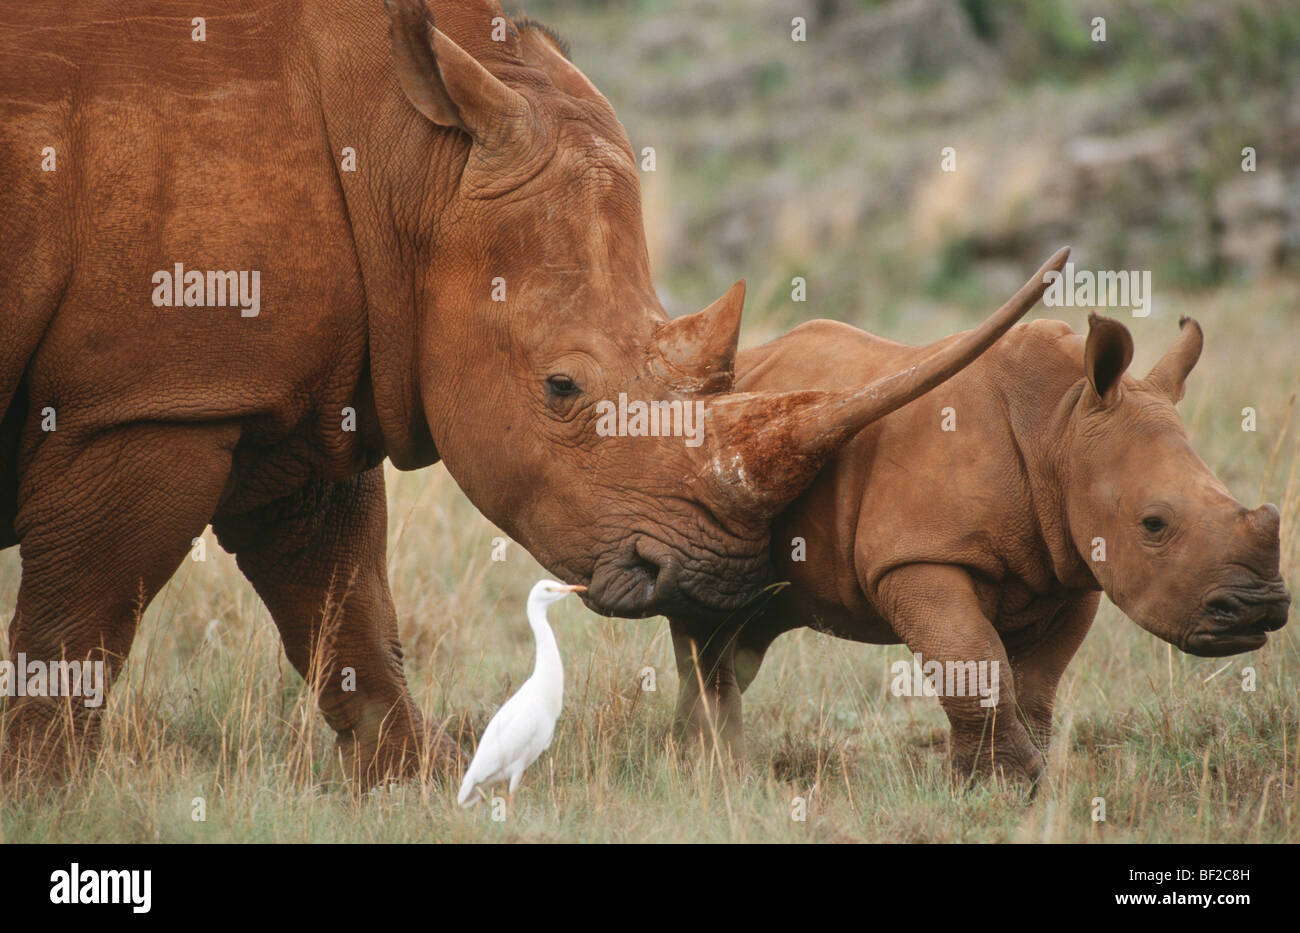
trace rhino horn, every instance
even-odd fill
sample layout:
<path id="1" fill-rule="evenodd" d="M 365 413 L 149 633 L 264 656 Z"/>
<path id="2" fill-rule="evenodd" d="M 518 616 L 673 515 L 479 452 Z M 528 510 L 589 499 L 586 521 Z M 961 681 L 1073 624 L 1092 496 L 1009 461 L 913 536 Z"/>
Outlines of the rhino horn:
<path id="1" fill-rule="evenodd" d="M 743 279 L 736 282 L 724 295 L 702 311 L 665 322 L 657 331 L 650 346 L 648 365 L 655 376 L 672 388 L 682 391 L 709 393 L 729 391 L 734 380 L 734 367 L 746 284 Z"/>
<path id="2" fill-rule="evenodd" d="M 480 145 L 495 148 L 526 122 L 529 114 L 527 102 L 522 95 L 508 87 L 456 43 L 436 28 L 423 0 L 384 0 L 390 20 L 390 41 L 398 78 L 405 96 L 418 111 L 435 124 L 464 130 Z"/>
<path id="3" fill-rule="evenodd" d="M 713 440 L 712 478 L 730 494 L 740 512 L 762 519 L 769 518 L 796 498 L 840 447 L 869 424 L 908 403 L 945 381 L 979 356 L 1035 305 L 1048 285 L 1045 275 L 1063 269 L 1070 249 L 1062 248 L 1007 302 L 976 329 L 911 351 L 908 365 L 865 386 L 851 390 L 735 393 L 708 404 L 706 428 Z"/>
<path id="4" fill-rule="evenodd" d="M 1198 360 L 1203 348 L 1203 334 L 1198 322 L 1188 317 L 1181 317 L 1180 322 L 1180 333 L 1175 342 L 1149 373 L 1146 380 L 1149 385 L 1168 396 L 1175 403 L 1181 400 L 1184 394 L 1186 378 Z"/>

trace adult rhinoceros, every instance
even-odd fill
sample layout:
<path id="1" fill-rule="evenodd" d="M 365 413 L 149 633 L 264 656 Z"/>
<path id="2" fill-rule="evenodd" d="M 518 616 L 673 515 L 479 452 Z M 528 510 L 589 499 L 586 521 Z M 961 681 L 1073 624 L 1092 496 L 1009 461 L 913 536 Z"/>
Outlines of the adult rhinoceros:
<path id="1" fill-rule="evenodd" d="M 0 545 L 21 544 L 22 578 L 8 648 L 29 660 L 104 660 L 112 677 L 127 657 L 140 614 L 209 522 L 269 608 L 293 665 L 314 683 L 349 768 L 366 779 L 415 769 L 429 744 L 405 682 L 385 564 L 384 458 L 407 471 L 441 460 L 475 505 L 565 581 L 589 584 L 588 603 L 609 615 L 641 616 L 669 610 L 726 611 L 749 598 L 768 576 L 767 527 L 844 438 L 970 361 L 1033 303 L 1026 303 L 944 357 L 867 390 L 730 395 L 743 285 L 701 313 L 669 322 L 650 280 L 633 150 L 611 107 L 542 28 L 505 19 L 495 2 L 434 3 L 437 27 L 422 2 L 372 3 L 221 3 L 202 24 L 171 3 L 12 6 L 0 22 L 0 169 L 4 198 L 0 228 Z M 619 398 L 710 402 L 708 433 L 698 447 L 674 437 L 604 437 L 592 428 L 597 402 Z M 84 707 L 29 695 L 9 703 L 5 755 L 8 764 L 57 762 L 69 732 L 55 722 L 68 710 L 74 731 L 94 733 Z M 336 629 L 321 638 L 324 607 Z"/>

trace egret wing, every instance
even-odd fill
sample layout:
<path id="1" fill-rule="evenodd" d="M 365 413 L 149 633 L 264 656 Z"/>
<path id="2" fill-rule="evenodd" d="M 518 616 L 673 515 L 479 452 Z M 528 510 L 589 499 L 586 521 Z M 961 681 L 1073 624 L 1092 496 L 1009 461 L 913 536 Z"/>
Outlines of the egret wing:
<path id="1" fill-rule="evenodd" d="M 521 770 L 531 764 L 550 743 L 554 722 L 547 715 L 526 682 L 517 694 L 509 698 L 489 723 L 483 734 L 462 786 L 468 784 L 470 788 L 491 785 L 505 780 L 516 769 Z"/>

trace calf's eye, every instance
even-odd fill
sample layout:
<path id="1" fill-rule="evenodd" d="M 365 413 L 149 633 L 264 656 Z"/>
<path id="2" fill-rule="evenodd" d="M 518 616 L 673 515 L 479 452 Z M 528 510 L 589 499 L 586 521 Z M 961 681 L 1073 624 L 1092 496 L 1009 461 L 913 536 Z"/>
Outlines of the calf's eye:
<path id="1" fill-rule="evenodd" d="M 578 386 L 570 377 L 562 375 L 552 375 L 547 380 L 547 388 L 549 393 L 558 397 L 566 397 L 575 395 L 580 391 Z"/>
<path id="2" fill-rule="evenodd" d="M 1162 531 L 1167 527 L 1167 523 L 1161 518 L 1156 516 L 1148 516 L 1142 520 L 1141 524 L 1146 531 L 1152 534 L 1158 533 Z"/>

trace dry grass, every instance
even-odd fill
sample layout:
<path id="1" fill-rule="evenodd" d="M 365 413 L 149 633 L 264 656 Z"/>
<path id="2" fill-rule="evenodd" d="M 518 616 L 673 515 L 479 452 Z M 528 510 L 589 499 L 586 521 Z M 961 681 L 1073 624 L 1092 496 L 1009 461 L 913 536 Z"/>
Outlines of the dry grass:
<path id="1" fill-rule="evenodd" d="M 360 800 L 325 781 L 330 738 L 301 681 L 284 660 L 269 616 L 228 557 L 211 541 L 206 563 L 187 562 L 146 613 L 127 674 L 110 699 L 103 750 L 81 779 L 41 797 L 9 802 L 0 813 L 0 841 L 1300 841 L 1300 651 L 1295 623 L 1253 655 L 1219 660 L 1186 657 L 1136 627 L 1108 604 L 1062 682 L 1048 788 L 1031 804 L 1017 788 L 986 786 L 962 794 L 951 790 L 943 763 L 945 722 L 934 700 L 897 699 L 888 694 L 888 665 L 905 651 L 840 642 L 804 631 L 780 639 L 746 700 L 750 758 L 738 771 L 678 756 L 667 735 L 676 683 L 666 622 L 601 620 L 569 600 L 551 613 L 568 670 L 566 705 L 552 749 L 533 766 L 505 821 L 493 822 L 487 806 L 465 813 L 454 806 L 454 784 L 402 788 Z M 466 724 L 475 733 L 531 669 L 532 642 L 522 611 L 525 593 L 542 571 L 513 543 L 503 564 L 489 559 L 496 531 L 472 509 L 441 468 L 391 476 L 391 575 L 413 689 L 430 718 Z M 1284 508 L 1284 565 L 1294 591 L 1300 514 L 1300 415 L 1287 406 L 1297 386 L 1293 347 L 1300 346 L 1299 287 L 1268 283 L 1198 298 L 1170 299 L 1150 320 L 1132 321 L 1141 373 L 1174 336 L 1177 313 L 1195 314 L 1207 329 L 1207 350 L 1182 407 L 1197 448 L 1241 500 L 1269 498 Z M 0 554 L 0 608 L 12 609 L 18 582 L 17 553 Z M 954 326 L 952 312 L 914 318 L 908 337 L 920 341 Z M 1257 434 L 1240 431 L 1240 409 L 1249 404 L 1260 412 Z M 1242 668 L 1256 668 L 1258 691 L 1242 691 Z M 641 670 L 655 668 L 658 691 L 641 691 Z M 1094 797 L 1106 798 L 1106 822 L 1089 818 Z M 809 801 L 806 822 L 790 818 L 795 797 Z M 195 797 L 206 803 L 206 822 L 192 820 Z"/>

